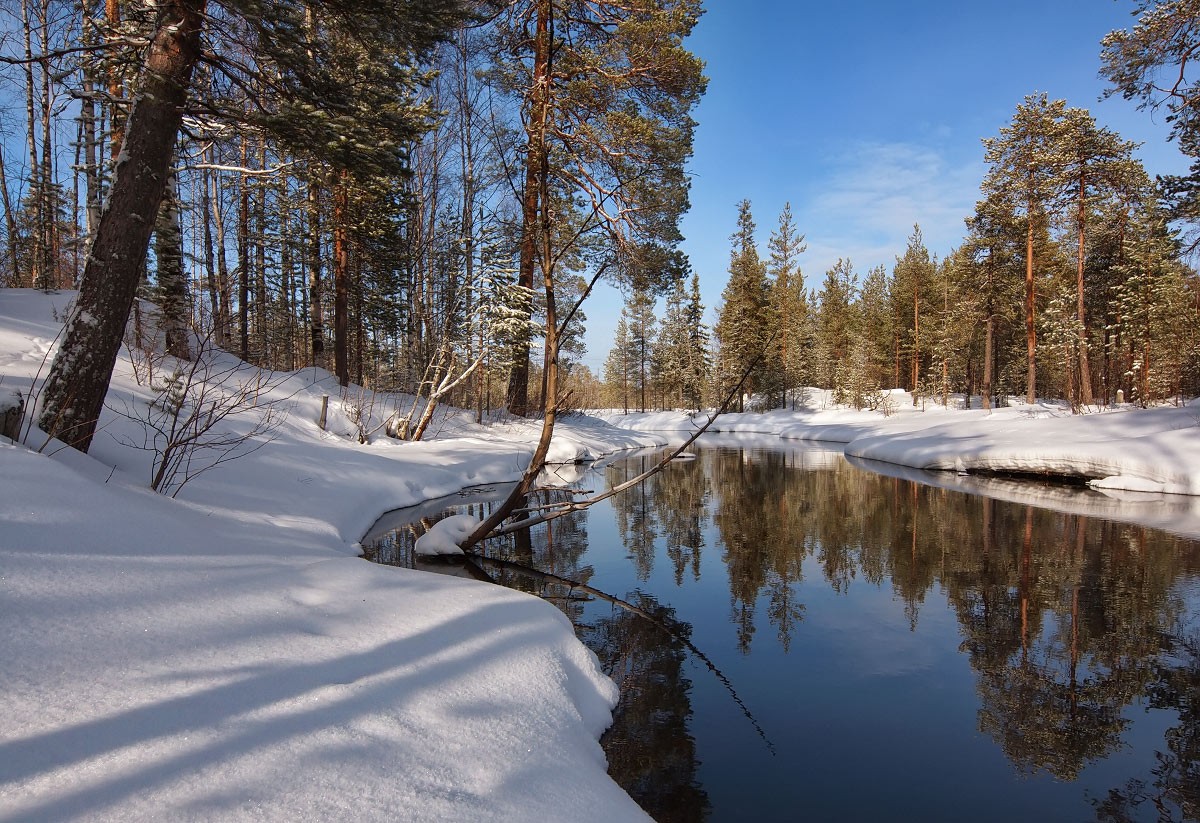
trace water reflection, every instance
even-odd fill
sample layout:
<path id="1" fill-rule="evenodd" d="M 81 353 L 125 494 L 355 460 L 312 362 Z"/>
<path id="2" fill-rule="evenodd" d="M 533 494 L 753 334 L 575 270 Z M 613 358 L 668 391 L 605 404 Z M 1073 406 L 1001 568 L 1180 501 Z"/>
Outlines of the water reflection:
<path id="1" fill-rule="evenodd" d="M 729 701 L 702 668 L 688 678 L 686 649 L 652 624 L 563 588 L 493 570 L 504 583 L 547 596 L 575 620 L 578 630 L 623 688 L 625 699 L 606 742 L 612 774 L 659 820 L 743 817 L 789 819 L 802 805 L 811 819 L 895 817 L 898 802 L 922 819 L 1005 819 L 1021 814 L 1113 821 L 1198 819 L 1200 801 L 1200 544 L 1153 529 L 1083 516 L 1091 506 L 1113 514 L 1113 499 L 1082 489 L 1045 488 L 1060 512 L 972 495 L 902 477 L 862 471 L 832 452 L 738 444 L 706 448 L 595 510 L 565 517 L 495 551 L 628 598 L 672 624 L 705 650 L 726 673 L 779 746 L 775 758 L 723 717 Z M 615 484 L 644 470 L 656 455 L 611 464 L 583 485 Z M 1037 485 L 995 481 L 998 495 L 1036 496 Z M 874 794 L 854 791 L 864 781 L 891 786 Z M 991 763 L 998 750 L 1010 765 L 1007 775 Z M 904 762 L 888 757 L 906 739 Z M 810 736 L 817 728 L 829 736 L 817 747 Z M 838 758 L 857 765 L 838 771 Z"/>
<path id="2" fill-rule="evenodd" d="M 586 627 L 583 637 L 598 656 L 606 673 L 621 687 L 622 699 L 602 742 L 608 758 L 610 775 L 658 822 L 702 820 L 710 808 L 706 792 L 697 784 L 695 743 L 687 727 L 692 715 L 689 693 L 692 684 L 682 671 L 687 652 L 680 638 L 688 639 L 692 628 L 676 620 L 673 610 L 656 602 L 653 597 L 636 591 L 625 598 L 671 627 L 675 636 L 633 613 L 617 609 Z"/>

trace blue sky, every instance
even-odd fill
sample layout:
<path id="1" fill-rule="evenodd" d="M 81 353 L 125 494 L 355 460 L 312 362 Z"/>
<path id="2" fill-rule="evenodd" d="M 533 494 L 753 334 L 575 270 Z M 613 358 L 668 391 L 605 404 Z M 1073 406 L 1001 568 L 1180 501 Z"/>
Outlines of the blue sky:
<path id="1" fill-rule="evenodd" d="M 1167 138 L 1162 116 L 1139 111 L 1118 97 L 1100 101 L 1105 85 L 1098 77 L 1100 41 L 1108 31 L 1133 25 L 1133 0 L 903 0 L 819 3 L 796 0 L 711 0 L 688 45 L 705 63 L 710 86 L 695 115 L 698 122 L 692 172 L 691 210 L 683 222 L 684 248 L 701 279 L 701 289 L 710 320 L 728 276 L 729 243 L 740 199 L 751 199 L 762 250 L 786 201 L 809 245 L 800 262 L 809 286 L 817 286 L 838 257 L 850 258 L 860 277 L 879 263 L 891 267 L 918 222 L 930 251 L 941 257 L 960 243 L 985 171 L 981 138 L 995 136 L 1027 94 L 1039 92 L 1091 111 L 1099 123 L 1144 146 L 1138 151 L 1150 174 L 1182 172 L 1188 165 Z M 599 371 L 610 346 L 622 296 L 607 288 L 588 300 L 588 366 Z"/>

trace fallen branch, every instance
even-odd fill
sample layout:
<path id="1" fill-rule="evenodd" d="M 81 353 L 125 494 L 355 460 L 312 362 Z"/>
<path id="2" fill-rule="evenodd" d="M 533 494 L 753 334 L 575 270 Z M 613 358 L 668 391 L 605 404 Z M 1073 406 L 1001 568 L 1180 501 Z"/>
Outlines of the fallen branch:
<path id="1" fill-rule="evenodd" d="M 682 644 L 713 673 L 722 684 L 754 728 L 774 757 L 776 751 L 774 746 L 748 707 L 737 693 L 729 679 L 690 639 L 644 609 L 592 586 L 512 561 L 487 556 L 476 551 L 467 552 L 466 560 L 473 565 L 472 560 L 477 560 L 545 582 L 566 586 L 573 591 L 577 590 L 620 607 L 648 621 Z"/>

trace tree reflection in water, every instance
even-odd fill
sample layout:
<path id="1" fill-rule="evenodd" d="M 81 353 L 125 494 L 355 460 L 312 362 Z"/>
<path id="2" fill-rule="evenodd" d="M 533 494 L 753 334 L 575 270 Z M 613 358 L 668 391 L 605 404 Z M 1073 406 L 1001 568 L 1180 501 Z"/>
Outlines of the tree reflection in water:
<path id="1" fill-rule="evenodd" d="M 658 822 L 702 820 L 709 807 L 707 796 L 697 782 L 695 744 L 687 726 L 692 714 L 689 696 L 691 684 L 682 669 L 686 656 L 684 644 L 657 625 L 633 613 L 615 607 L 610 616 L 598 619 L 584 631 L 583 638 L 598 656 L 606 673 L 620 686 L 622 697 L 613 717 L 613 723 L 602 740 L 608 758 L 610 775 Z M 690 638 L 691 627 L 676 621 L 673 610 L 657 603 L 653 597 L 636 591 L 625 598 L 669 627 L 681 638 Z"/>
<path id="2" fill-rule="evenodd" d="M 1122 785 L 1076 789 L 1073 802 L 1087 794 L 1098 821 L 1186 820 L 1200 817 L 1200 596 L 1200 544 L 1150 529 L 976 496 L 856 469 L 836 453 L 802 449 L 698 448 L 699 459 L 679 463 L 609 501 L 615 537 L 629 562 L 619 583 L 591 580 L 598 588 L 640 589 L 628 597 L 687 637 L 692 628 L 664 603 L 675 600 L 674 590 L 725 585 L 732 643 L 743 658 L 813 649 L 804 601 L 850 598 L 858 585 L 888 591 L 903 607 L 904 632 L 920 633 L 923 611 L 944 602 L 958 627 L 957 648 L 973 672 L 976 727 L 997 745 L 1019 774 L 1075 782 L 1088 766 L 1124 748 L 1141 709 L 1170 712 L 1170 727 L 1155 757 Z M 697 784 L 697 745 L 689 731 L 693 686 L 683 672 L 686 649 L 651 622 L 597 603 L 589 606 L 579 593 L 500 571 L 501 581 L 548 597 L 569 615 L 625 694 L 606 742 L 612 775 L 660 821 L 703 817 L 714 793 Z M 579 512 L 500 548 L 500 555 L 589 583 L 588 512 Z M 604 468 L 610 485 L 641 472 L 654 457 L 639 457 Z M 785 742 L 777 762 L 782 770 L 803 761 Z M 740 690 L 739 674 L 727 657 L 721 665 Z M 598 545 L 594 562 L 619 562 Z M 725 642 L 712 636 L 698 638 L 701 649 Z M 1087 491 L 1071 491 L 1072 500 L 1089 500 Z M 764 622 L 774 629 L 770 635 L 757 633 Z M 788 782 L 776 774 L 773 791 Z M 799 696 L 787 705 L 803 709 Z M 1046 486 L 1044 498 L 1060 494 Z"/>

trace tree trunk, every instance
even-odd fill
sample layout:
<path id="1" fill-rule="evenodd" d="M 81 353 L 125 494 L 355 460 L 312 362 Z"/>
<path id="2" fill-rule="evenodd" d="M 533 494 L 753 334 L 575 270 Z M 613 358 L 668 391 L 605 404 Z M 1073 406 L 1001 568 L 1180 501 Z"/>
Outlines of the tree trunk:
<path id="1" fill-rule="evenodd" d="M 310 169 L 310 178 L 308 186 L 308 208 L 309 232 L 308 255 L 309 281 L 308 286 L 311 321 L 310 340 L 313 366 L 323 367 L 325 362 L 324 331 L 324 318 L 322 292 L 321 267 L 322 257 L 320 215 L 320 196 L 319 185 L 315 179 L 315 169 Z"/>
<path id="2" fill-rule="evenodd" d="M 1078 252 L 1077 275 L 1077 321 L 1079 326 L 1078 333 L 1078 362 L 1080 386 L 1080 403 L 1085 406 L 1093 404 L 1092 384 L 1088 353 L 1088 337 L 1085 313 L 1084 275 L 1085 271 L 1085 223 L 1086 219 L 1085 180 L 1081 173 L 1079 188 L 1078 209 Z"/>
<path id="3" fill-rule="evenodd" d="M 48 64 L 43 64 L 41 72 L 40 104 L 42 137 L 41 170 L 38 176 L 41 182 L 40 228 L 41 232 L 39 244 L 42 257 L 41 265 L 43 282 L 42 286 L 46 290 L 72 286 L 73 282 L 63 283 L 61 278 L 57 205 L 54 164 L 55 152 L 53 141 L 51 78 Z M 50 10 L 47 0 L 42 0 L 39 11 L 40 49 L 43 54 L 49 53 Z"/>
<path id="4" fill-rule="evenodd" d="M 183 266 L 182 234 L 179 215 L 179 202 L 176 189 L 176 175 L 173 167 L 168 173 L 166 187 L 158 213 L 158 219 L 155 229 L 157 270 L 156 277 L 159 289 L 160 312 L 159 324 L 165 335 L 167 353 L 179 359 L 190 360 L 192 356 L 188 332 L 190 315 L 187 304 L 186 282 Z"/>
<path id="5" fill-rule="evenodd" d="M 550 87 L 550 20 L 553 11 L 552 0 L 537 0 L 530 115 L 527 128 L 527 150 L 525 160 L 525 179 L 522 197 L 522 224 L 518 276 L 518 286 L 531 289 L 533 285 L 533 274 L 536 262 L 540 186 L 539 180 L 546 152 L 546 130 L 548 123 Z M 509 412 L 524 417 L 528 412 L 529 340 L 527 335 L 523 335 L 514 348 L 508 391 Z M 543 271 L 549 267 L 550 260 L 542 260 Z"/>
<path id="6" fill-rule="evenodd" d="M 1030 211 L 1027 215 L 1028 222 L 1027 235 L 1025 293 L 1025 311 L 1027 362 L 1027 402 L 1031 404 L 1036 402 L 1036 361 L 1035 290 L 1033 257 L 1034 217 Z"/>
<path id="7" fill-rule="evenodd" d="M 269 319 L 269 305 L 266 272 L 266 187 L 260 180 L 256 180 L 253 208 L 254 277 L 255 299 L 255 349 L 260 359 L 258 363 L 267 368 L 275 368 L 271 353 L 271 334 Z M 265 144 L 260 141 L 259 168 L 265 168 L 267 162 Z"/>
<path id="8" fill-rule="evenodd" d="M 110 144 L 111 158 L 114 166 L 118 161 L 125 137 L 127 126 L 125 118 L 118 112 L 117 104 L 124 96 L 119 64 L 115 61 L 109 65 L 109 76 L 108 95 L 110 103 L 110 115 L 111 131 Z M 121 21 L 120 0 L 105 0 L 105 13 L 111 40 L 115 41 L 119 36 Z M 114 41 L 113 46 L 115 52 L 118 47 Z"/>
<path id="9" fill-rule="evenodd" d="M 61 346 L 52 364 L 43 392 L 40 425 L 46 432 L 85 452 L 92 440 L 133 303 L 156 212 L 162 198 L 192 71 L 199 55 L 205 0 L 166 0 L 160 4 L 156 28 L 147 51 L 138 94 L 125 131 L 124 147 L 116 167 L 111 192 L 85 265 L 78 296 L 66 322 Z"/>
<path id="10" fill-rule="evenodd" d="M 244 173 L 239 182 L 238 219 L 236 243 L 237 247 L 239 356 L 244 361 L 248 362 L 250 358 L 250 328 L 249 317 L 250 273 L 249 248 L 249 199 L 248 178 Z M 241 164 L 244 168 L 248 161 L 247 143 L 244 137 L 241 144 Z"/>
<path id="11" fill-rule="evenodd" d="M 9 193 L 2 146 L 0 146 L 0 202 L 4 210 L 7 252 L 11 271 L 10 278 L 6 281 L 6 285 L 16 287 L 21 283 L 21 276 L 17 252 L 17 232 L 13 208 Z"/>
<path id="12" fill-rule="evenodd" d="M 334 346 L 335 374 L 340 385 L 344 387 L 349 384 L 348 349 L 348 219 L 348 192 L 349 172 L 342 170 L 335 185 L 334 192 L 333 230 L 334 306 Z"/>
<path id="13" fill-rule="evenodd" d="M 995 322 L 995 317 L 989 304 L 989 313 L 986 320 L 985 337 L 984 367 L 982 393 L 982 405 L 985 410 L 990 410 L 993 405 L 993 385 Z"/>
<path id="14" fill-rule="evenodd" d="M 24 71 L 27 141 L 27 148 L 29 156 L 29 182 L 28 201 L 31 207 L 32 225 L 28 247 L 29 281 L 19 284 L 37 288 L 44 281 L 45 273 L 42 269 L 41 241 L 43 224 L 41 165 L 39 161 L 37 143 L 37 120 L 32 36 L 33 26 L 29 12 L 29 0 L 21 0 L 22 25 L 24 30 Z"/>
<path id="15" fill-rule="evenodd" d="M 212 206 L 210 192 L 210 170 L 204 169 L 201 175 L 201 191 L 200 216 L 203 226 L 203 247 L 205 271 L 209 298 L 213 338 L 219 348 L 225 348 L 227 344 L 226 335 L 225 319 L 222 315 L 221 288 L 218 283 L 215 262 L 215 253 L 212 228 Z"/>
<path id="16" fill-rule="evenodd" d="M 920 353 L 919 299 L 919 285 L 914 271 L 913 284 L 913 324 L 914 342 L 911 379 L 912 383 L 913 407 L 918 406 L 918 396 Z"/>

